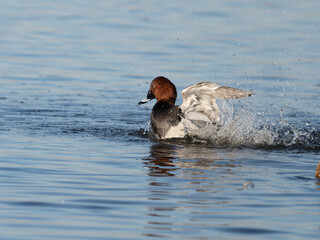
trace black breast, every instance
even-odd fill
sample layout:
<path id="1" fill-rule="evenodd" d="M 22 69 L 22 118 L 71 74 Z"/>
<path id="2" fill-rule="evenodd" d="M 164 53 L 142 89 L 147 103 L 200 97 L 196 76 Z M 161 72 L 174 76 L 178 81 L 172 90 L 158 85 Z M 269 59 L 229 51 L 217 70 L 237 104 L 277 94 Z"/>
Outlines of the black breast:
<path id="1" fill-rule="evenodd" d="M 152 110 L 151 117 L 151 122 L 153 131 L 161 137 L 164 137 L 170 128 L 170 127 L 178 125 L 181 120 L 181 111 L 178 106 L 172 106 L 169 104 L 165 102 L 157 102 L 154 106 Z"/>

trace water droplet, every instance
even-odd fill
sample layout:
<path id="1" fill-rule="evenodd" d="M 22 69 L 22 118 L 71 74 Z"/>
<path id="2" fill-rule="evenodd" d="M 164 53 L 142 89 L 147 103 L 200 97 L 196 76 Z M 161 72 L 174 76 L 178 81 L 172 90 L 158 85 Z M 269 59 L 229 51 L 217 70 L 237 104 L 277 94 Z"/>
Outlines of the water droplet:
<path id="1" fill-rule="evenodd" d="M 249 182 L 245 182 L 243 185 L 243 187 L 244 189 L 249 188 L 254 188 L 255 186 L 253 182 L 251 181 L 247 181 Z"/>

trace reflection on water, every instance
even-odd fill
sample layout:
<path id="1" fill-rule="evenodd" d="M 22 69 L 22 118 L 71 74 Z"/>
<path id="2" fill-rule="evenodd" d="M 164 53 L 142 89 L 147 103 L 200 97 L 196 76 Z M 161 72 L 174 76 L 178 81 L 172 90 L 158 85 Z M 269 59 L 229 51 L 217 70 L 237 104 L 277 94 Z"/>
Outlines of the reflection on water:
<path id="1" fill-rule="evenodd" d="M 157 144 L 153 144 L 150 149 L 150 154 L 148 158 L 143 159 L 145 164 L 148 168 L 149 172 L 149 176 L 175 176 L 175 172 L 179 169 L 188 169 L 188 171 L 197 170 L 208 170 L 213 171 L 216 169 L 224 167 L 226 172 L 232 174 L 231 168 L 235 167 L 232 158 L 235 153 L 230 147 L 230 152 L 225 153 L 222 159 L 221 153 L 218 148 L 209 148 L 205 145 L 198 144 L 196 145 L 188 145 L 188 147 L 164 143 L 159 143 Z M 187 170 L 184 170 L 183 175 L 185 175 Z M 183 174 L 180 171 L 179 174 Z M 197 174 L 201 174 L 198 171 Z"/>
<path id="2" fill-rule="evenodd" d="M 277 180 L 271 182 L 267 179 L 272 175 L 292 174 L 293 168 L 287 165 L 287 173 L 281 173 L 284 168 L 283 162 L 268 159 L 265 151 L 260 155 L 255 151 L 246 150 L 240 151 L 233 148 L 219 148 L 209 147 L 202 144 L 173 144 L 161 141 L 151 144 L 149 155 L 143 159 L 148 176 L 150 206 L 147 207 L 149 220 L 146 222 L 144 235 L 151 237 L 172 237 L 178 235 L 183 238 L 195 234 L 197 239 L 211 239 L 217 237 L 226 232 L 235 237 L 240 234 L 251 235 L 287 236 L 288 232 L 279 226 L 275 219 L 280 210 L 287 213 L 280 218 L 289 219 L 298 212 L 290 207 L 295 205 L 304 199 L 312 198 L 316 196 L 307 190 L 304 195 L 296 195 L 295 191 L 290 192 L 282 191 L 281 177 Z M 295 177 L 310 182 L 311 178 Z M 258 201 L 254 197 L 264 194 Z M 210 230 L 210 237 L 204 233 Z M 297 235 L 306 236 L 302 232 Z M 287 198 L 294 195 L 294 199 Z M 315 199 L 315 206 L 319 206 Z M 266 220 L 269 225 L 264 225 Z M 273 189 L 269 193 L 267 189 Z M 293 225 L 288 223 L 289 227 Z M 277 207 L 273 208 L 276 203 Z"/>
<path id="3" fill-rule="evenodd" d="M 150 156 L 148 158 L 142 159 L 144 160 L 144 164 L 148 167 L 148 175 L 151 176 L 175 176 L 174 172 L 178 169 L 173 161 L 175 158 L 173 155 L 175 151 L 176 147 L 174 145 L 164 144 L 155 144 L 151 146 L 150 152 Z M 150 183 L 153 185 L 158 185 L 155 183 Z"/>
<path id="4" fill-rule="evenodd" d="M 148 207 L 148 216 L 152 218 L 152 221 L 148 221 L 145 227 L 146 231 L 145 236 L 160 237 L 169 237 L 173 234 L 178 231 L 186 237 L 192 235 L 193 230 L 188 229 L 189 222 L 196 222 L 199 228 L 209 228 L 215 225 L 199 221 L 198 216 L 210 214 L 210 210 L 206 210 L 212 205 L 226 204 L 229 200 L 216 197 L 213 199 L 208 195 L 219 191 L 219 188 L 225 187 L 221 183 L 221 174 L 233 174 L 232 169 L 237 167 L 232 158 L 232 151 L 222 158 L 217 150 L 199 145 L 186 147 L 165 143 L 155 143 L 150 148 L 150 155 L 143 160 L 148 172 L 149 177 L 149 193 L 152 207 Z M 176 221 L 176 213 L 188 212 L 191 211 L 191 215 L 179 222 Z M 148 229 L 158 233 L 148 233 Z M 211 239 L 204 236 L 202 239 Z M 175 183 L 180 183 L 178 188 Z"/>

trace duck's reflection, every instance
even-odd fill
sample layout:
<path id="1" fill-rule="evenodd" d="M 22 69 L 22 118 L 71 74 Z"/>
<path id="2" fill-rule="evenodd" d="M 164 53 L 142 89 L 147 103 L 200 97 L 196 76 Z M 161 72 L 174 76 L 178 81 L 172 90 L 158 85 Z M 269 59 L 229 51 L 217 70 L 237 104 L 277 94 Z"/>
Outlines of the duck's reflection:
<path id="1" fill-rule="evenodd" d="M 320 160 L 319 163 L 316 169 L 315 173 L 315 177 L 318 179 L 315 184 L 318 186 L 316 189 L 320 190 Z"/>
<path id="2" fill-rule="evenodd" d="M 143 160 L 147 170 L 149 185 L 148 194 L 151 201 L 151 206 L 148 206 L 148 219 L 145 228 L 146 229 L 145 236 L 164 237 L 170 237 L 170 232 L 175 230 L 176 224 L 185 224 L 175 220 L 176 212 L 186 211 L 190 219 L 186 219 L 182 221 L 194 221 L 193 217 L 197 218 L 198 210 L 204 211 L 207 206 L 214 204 L 220 204 L 227 201 L 226 199 L 214 199 L 215 193 L 224 187 L 224 176 L 229 175 L 231 178 L 235 176 L 232 169 L 236 167 L 233 151 L 229 149 L 217 149 L 200 145 L 185 145 L 162 143 L 155 143 L 150 148 L 150 155 Z"/>
<path id="3" fill-rule="evenodd" d="M 235 167 L 233 157 L 234 156 L 233 151 L 228 151 L 226 160 L 226 155 L 222 156 L 221 157 L 221 153 L 213 148 L 204 147 L 200 145 L 193 145 L 185 147 L 185 146 L 161 143 L 157 143 L 152 145 L 150 149 L 150 155 L 143 159 L 145 164 L 148 168 L 148 176 L 162 177 L 175 176 L 177 170 L 182 170 L 178 173 L 180 174 L 188 172 L 192 172 L 192 170 L 198 170 L 196 174 L 200 174 L 199 170 L 213 170 L 220 167 L 224 167 L 226 172 L 233 173 L 229 169 Z"/>
<path id="4" fill-rule="evenodd" d="M 319 163 L 317 167 L 315 172 L 315 176 L 318 178 L 320 178 L 320 160 Z"/>
<path id="5" fill-rule="evenodd" d="M 150 176 L 155 176 L 159 177 L 164 176 L 174 176 L 174 171 L 178 169 L 174 162 L 172 161 L 175 159 L 174 154 L 177 148 L 173 145 L 165 144 L 155 144 L 151 146 L 150 151 L 150 156 L 144 159 L 143 159 L 145 164 L 148 168 L 149 173 L 147 174 Z"/>

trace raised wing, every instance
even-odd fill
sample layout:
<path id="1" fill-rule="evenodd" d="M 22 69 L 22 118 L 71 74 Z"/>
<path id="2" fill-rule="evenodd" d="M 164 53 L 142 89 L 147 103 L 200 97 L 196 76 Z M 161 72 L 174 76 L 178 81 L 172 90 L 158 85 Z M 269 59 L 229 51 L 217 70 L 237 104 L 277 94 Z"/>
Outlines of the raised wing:
<path id="1" fill-rule="evenodd" d="M 180 108 L 182 112 L 185 119 L 190 121 L 194 124 L 198 126 L 208 123 L 216 123 L 220 121 L 220 113 L 218 105 L 216 103 L 215 99 L 236 99 L 251 96 L 253 92 L 250 92 L 234 88 L 221 86 L 217 84 L 207 82 L 203 82 L 194 85 L 187 88 L 182 91 L 183 102 Z"/>

